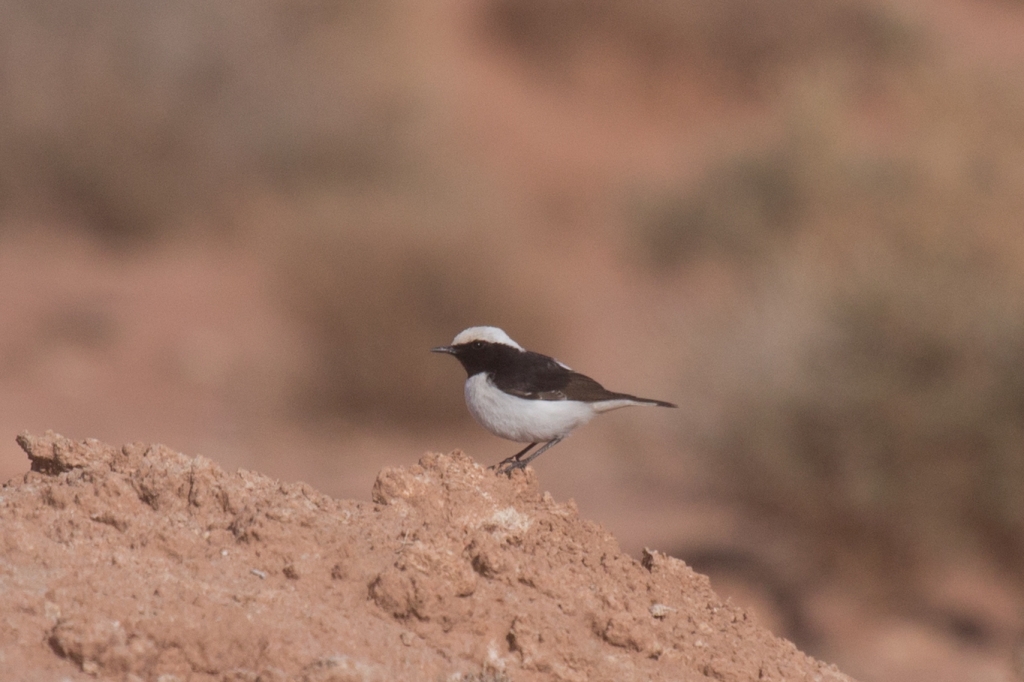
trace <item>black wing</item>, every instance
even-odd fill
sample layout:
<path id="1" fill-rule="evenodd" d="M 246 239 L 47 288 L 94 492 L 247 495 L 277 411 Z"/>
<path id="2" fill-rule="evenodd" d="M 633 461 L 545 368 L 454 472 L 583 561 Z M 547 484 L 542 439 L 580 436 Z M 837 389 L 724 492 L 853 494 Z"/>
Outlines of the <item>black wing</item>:
<path id="1" fill-rule="evenodd" d="M 594 402 L 619 398 L 636 399 L 632 396 L 608 391 L 596 381 L 589 377 L 566 368 L 550 357 L 527 351 L 516 356 L 514 365 L 494 373 L 492 379 L 497 387 L 507 393 L 528 399 L 541 400 L 575 400 L 587 402 Z"/>

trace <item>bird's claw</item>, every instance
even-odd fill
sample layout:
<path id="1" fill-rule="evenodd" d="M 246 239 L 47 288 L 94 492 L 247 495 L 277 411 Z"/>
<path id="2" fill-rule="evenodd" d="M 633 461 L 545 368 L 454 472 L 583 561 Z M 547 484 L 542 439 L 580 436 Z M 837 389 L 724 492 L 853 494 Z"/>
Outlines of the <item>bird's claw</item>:
<path id="1" fill-rule="evenodd" d="M 520 460 L 515 456 L 510 456 L 496 465 L 492 465 L 489 469 L 494 471 L 499 475 L 504 474 L 510 478 L 512 471 L 525 468 L 526 463 Z"/>
<path id="2" fill-rule="evenodd" d="M 496 474 L 499 475 L 503 474 L 509 477 L 511 477 L 513 471 L 518 470 L 524 470 L 526 466 L 526 463 L 521 461 L 514 461 L 507 464 L 503 462 L 496 467 Z"/>

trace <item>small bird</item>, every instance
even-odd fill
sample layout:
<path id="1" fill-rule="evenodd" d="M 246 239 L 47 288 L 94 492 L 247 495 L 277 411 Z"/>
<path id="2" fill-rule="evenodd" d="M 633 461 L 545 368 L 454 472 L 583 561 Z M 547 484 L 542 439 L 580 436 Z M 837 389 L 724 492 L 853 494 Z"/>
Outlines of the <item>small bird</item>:
<path id="1" fill-rule="evenodd" d="M 510 475 L 513 470 L 522 469 L 544 452 L 564 439 L 576 428 L 587 423 L 598 414 L 633 405 L 650 405 L 675 408 L 674 404 L 606 390 L 596 381 L 545 355 L 526 350 L 497 327 L 482 326 L 468 328 L 457 335 L 450 345 L 432 348 L 431 352 L 448 353 L 456 357 L 466 370 L 465 397 L 469 411 L 478 422 L 493 434 L 509 440 L 530 444 L 525 448 L 497 465 L 498 472 Z M 530 456 L 523 457 L 540 443 L 545 444 Z"/>

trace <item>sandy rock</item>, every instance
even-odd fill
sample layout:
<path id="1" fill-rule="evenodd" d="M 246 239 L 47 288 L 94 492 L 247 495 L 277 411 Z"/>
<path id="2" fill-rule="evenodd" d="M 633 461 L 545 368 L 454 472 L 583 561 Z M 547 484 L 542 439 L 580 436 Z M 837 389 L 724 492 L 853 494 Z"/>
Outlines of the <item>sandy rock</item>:
<path id="1" fill-rule="evenodd" d="M 218 680 L 490 680 L 849 680 L 753 624 L 743 611 L 719 600 L 705 579 L 674 558 L 648 551 L 640 562 L 620 552 L 615 540 L 595 524 L 580 518 L 573 504 L 560 503 L 540 491 L 532 469 L 509 478 L 494 475 L 460 452 L 425 455 L 417 466 L 382 470 L 372 490 L 373 504 L 330 499 L 304 484 L 284 484 L 251 471 L 228 473 L 202 457 L 191 458 L 160 446 L 130 445 L 118 450 L 94 441 L 73 442 L 50 432 L 41 437 L 19 436 L 18 441 L 33 460 L 30 473 L 0 489 L 0 601 L 6 605 L 0 623 L 0 660 L 13 679 L 34 679 L 46 673 L 76 679 L 213 681 Z"/>

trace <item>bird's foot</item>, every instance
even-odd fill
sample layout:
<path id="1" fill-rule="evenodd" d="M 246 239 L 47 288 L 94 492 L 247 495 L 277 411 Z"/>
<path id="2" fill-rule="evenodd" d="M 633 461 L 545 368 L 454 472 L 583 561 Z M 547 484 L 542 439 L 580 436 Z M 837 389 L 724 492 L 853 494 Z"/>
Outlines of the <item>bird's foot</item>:
<path id="1" fill-rule="evenodd" d="M 527 465 L 527 461 L 518 459 L 514 456 L 507 458 L 497 465 L 490 467 L 491 470 L 495 470 L 498 475 L 504 474 L 509 477 L 511 477 L 512 472 L 517 469 L 524 469 Z"/>
<path id="2" fill-rule="evenodd" d="M 550 441 L 528 457 L 522 458 L 538 443 L 533 443 L 517 454 L 507 458 L 497 465 L 497 473 L 511 476 L 511 472 L 517 469 L 524 469 L 529 463 L 551 447 L 563 440 L 565 436 L 560 436 Z"/>
<path id="3" fill-rule="evenodd" d="M 531 443 L 521 451 L 503 460 L 497 465 L 492 465 L 488 470 L 496 470 L 498 474 L 504 473 L 510 476 L 510 472 L 516 468 L 523 468 L 530 458 L 524 461 L 522 457 L 538 444 L 536 443 Z"/>

